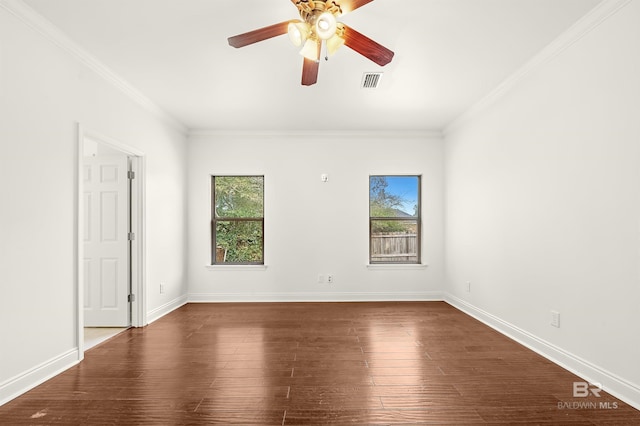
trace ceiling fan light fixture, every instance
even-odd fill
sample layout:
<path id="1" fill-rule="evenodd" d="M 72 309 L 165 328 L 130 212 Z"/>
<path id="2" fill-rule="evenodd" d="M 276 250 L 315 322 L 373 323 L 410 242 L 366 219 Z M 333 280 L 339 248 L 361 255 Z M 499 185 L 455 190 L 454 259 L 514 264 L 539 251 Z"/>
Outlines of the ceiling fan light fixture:
<path id="1" fill-rule="evenodd" d="M 315 27 L 315 31 L 318 37 L 323 40 L 327 40 L 334 36 L 336 32 L 337 26 L 337 21 L 335 17 L 331 12 L 325 12 L 320 14 L 316 20 Z"/>
<path id="2" fill-rule="evenodd" d="M 299 47 L 303 45 L 307 39 L 309 34 L 309 25 L 301 21 L 297 21 L 289 23 L 288 28 L 288 33 L 290 40 L 294 46 Z"/>
<path id="3" fill-rule="evenodd" d="M 341 37 L 336 34 L 335 35 L 326 41 L 327 54 L 330 56 L 334 55 L 339 49 L 339 48 L 345 44 L 345 40 Z"/>
<path id="4" fill-rule="evenodd" d="M 303 47 L 300 51 L 301 55 L 310 60 L 319 61 L 320 55 L 320 44 L 317 40 L 309 38 L 306 41 Z"/>
<path id="5" fill-rule="evenodd" d="M 338 21 L 339 17 L 371 2 L 374 0 L 291 0 L 298 10 L 300 19 L 291 19 L 227 38 L 230 47 L 239 48 L 286 34 L 304 57 L 301 84 L 305 86 L 316 84 L 320 62 L 321 51 L 325 51 L 325 59 L 337 52 L 343 45 L 363 56 L 380 66 L 388 64 L 393 58 L 394 52 L 348 26 Z"/>

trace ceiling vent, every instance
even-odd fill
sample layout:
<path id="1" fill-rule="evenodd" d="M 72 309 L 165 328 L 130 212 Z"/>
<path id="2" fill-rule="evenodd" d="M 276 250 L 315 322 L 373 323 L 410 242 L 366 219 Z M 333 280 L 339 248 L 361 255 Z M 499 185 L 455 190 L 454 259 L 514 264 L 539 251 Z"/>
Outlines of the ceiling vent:
<path id="1" fill-rule="evenodd" d="M 367 89 L 374 89 L 378 87 L 383 73 L 379 72 L 375 73 L 370 73 L 368 72 L 363 74 L 363 77 L 361 87 Z"/>

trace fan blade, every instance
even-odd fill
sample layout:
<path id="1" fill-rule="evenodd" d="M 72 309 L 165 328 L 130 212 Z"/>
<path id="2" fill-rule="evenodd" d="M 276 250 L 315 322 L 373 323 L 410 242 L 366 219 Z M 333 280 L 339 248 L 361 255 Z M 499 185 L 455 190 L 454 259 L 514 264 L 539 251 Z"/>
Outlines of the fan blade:
<path id="1" fill-rule="evenodd" d="M 395 53 L 353 29 L 343 24 L 344 28 L 344 35 L 345 45 L 355 51 L 381 66 L 388 64 L 392 59 Z"/>
<path id="2" fill-rule="evenodd" d="M 313 53 L 312 51 L 306 52 L 304 58 L 302 76 L 302 85 L 309 86 L 315 84 L 317 81 L 320 59 L 321 50 L 322 42 L 319 38 L 316 42 L 316 48 L 314 56 L 313 54 L 313 59 L 309 59 L 309 55 Z M 307 40 L 307 43 L 313 42 L 311 40 Z M 305 48 L 307 47 L 305 44 Z"/>
<path id="3" fill-rule="evenodd" d="M 319 61 L 309 60 L 311 59 L 304 58 L 302 76 L 302 85 L 309 86 L 314 84 L 317 82 L 319 67 Z"/>
<path id="4" fill-rule="evenodd" d="M 374 0 L 340 0 L 342 1 L 337 1 L 337 2 L 342 10 L 342 15 L 348 13 L 373 1 Z"/>
<path id="5" fill-rule="evenodd" d="M 236 48 L 243 47 L 258 42 L 271 38 L 285 34 L 288 32 L 288 24 L 293 21 L 290 20 L 276 24 L 245 33 L 234 36 L 228 38 L 229 45 Z"/>

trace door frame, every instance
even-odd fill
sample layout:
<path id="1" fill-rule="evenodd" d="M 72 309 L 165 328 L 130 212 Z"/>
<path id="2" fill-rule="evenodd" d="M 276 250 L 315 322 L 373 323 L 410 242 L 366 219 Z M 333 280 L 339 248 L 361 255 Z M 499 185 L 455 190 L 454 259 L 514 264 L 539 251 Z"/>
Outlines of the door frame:
<path id="1" fill-rule="evenodd" d="M 135 299 L 131 302 L 131 327 L 141 327 L 147 325 L 145 281 L 146 283 L 145 212 L 145 157 L 144 153 L 132 147 L 98 133 L 86 129 L 78 122 L 77 127 L 77 154 L 76 179 L 77 184 L 76 205 L 76 280 L 76 302 L 77 306 L 76 319 L 77 328 L 76 333 L 78 352 L 78 360 L 82 360 L 84 356 L 84 278 L 83 263 L 84 251 L 83 244 L 84 214 L 82 201 L 84 190 L 82 175 L 84 156 L 84 143 L 86 139 L 99 143 L 126 154 L 131 160 L 131 167 L 136 176 L 131 183 L 130 206 L 131 222 L 130 227 L 135 236 L 131 242 L 130 255 L 131 281 L 131 293 Z"/>

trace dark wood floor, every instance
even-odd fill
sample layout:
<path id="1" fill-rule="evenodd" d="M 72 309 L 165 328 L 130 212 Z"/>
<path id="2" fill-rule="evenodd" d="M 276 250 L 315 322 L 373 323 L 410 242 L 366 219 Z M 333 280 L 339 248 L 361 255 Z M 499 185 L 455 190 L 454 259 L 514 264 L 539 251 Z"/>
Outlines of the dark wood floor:
<path id="1" fill-rule="evenodd" d="M 580 379 L 441 301 L 421 303 L 301 303 L 279 304 L 189 304 L 145 328 L 127 331 L 87 352 L 84 362 L 0 408 L 0 425 L 70 425 L 137 424 L 166 425 L 230 423 L 251 424 L 469 424 L 640 425 L 640 412 L 603 392 L 600 398 L 573 398 L 573 382 Z"/>

